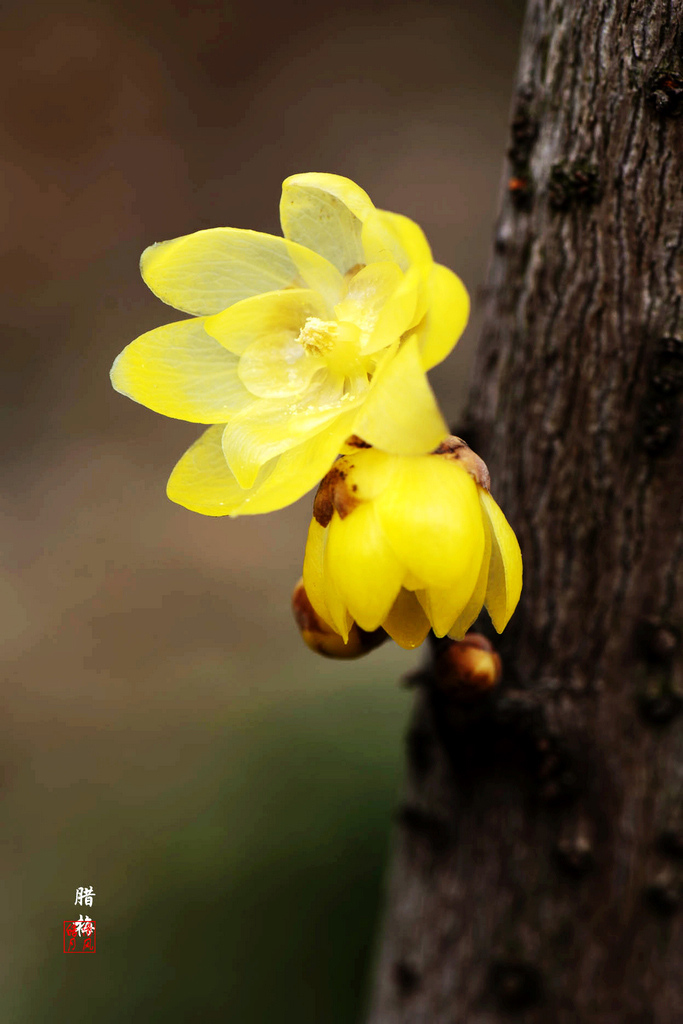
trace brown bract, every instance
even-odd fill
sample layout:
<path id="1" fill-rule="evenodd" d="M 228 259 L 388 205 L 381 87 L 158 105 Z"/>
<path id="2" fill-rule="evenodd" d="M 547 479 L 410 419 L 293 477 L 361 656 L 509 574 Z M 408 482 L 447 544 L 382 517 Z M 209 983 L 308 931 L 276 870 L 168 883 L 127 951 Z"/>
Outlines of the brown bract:
<path id="1" fill-rule="evenodd" d="M 315 497 L 313 508 L 313 515 L 316 520 L 323 528 L 327 527 L 335 510 L 343 520 L 361 501 L 351 492 L 346 482 L 346 467 L 342 462 L 335 464 L 322 480 Z"/>
<path id="2" fill-rule="evenodd" d="M 346 441 L 346 445 L 350 447 L 362 449 L 373 447 L 357 435 L 353 433 Z"/>
<path id="3" fill-rule="evenodd" d="M 490 490 L 490 475 L 486 463 L 459 437 L 450 435 L 434 450 L 433 454 L 445 456 L 461 463 L 474 479 L 477 484 L 487 490 Z"/>

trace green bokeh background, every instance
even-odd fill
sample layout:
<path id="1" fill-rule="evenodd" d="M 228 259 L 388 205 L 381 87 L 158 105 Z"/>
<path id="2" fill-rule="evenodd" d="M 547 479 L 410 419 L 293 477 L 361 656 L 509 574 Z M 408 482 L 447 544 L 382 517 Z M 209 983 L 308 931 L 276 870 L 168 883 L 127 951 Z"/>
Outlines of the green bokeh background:
<path id="1" fill-rule="evenodd" d="M 395 660 L 379 669 L 366 662 L 350 685 L 335 665 L 318 692 L 297 692 L 217 717 L 203 728 L 176 729 L 174 739 L 186 749 L 175 763 L 167 749 L 155 793 L 131 799 L 132 780 L 124 775 L 105 786 L 91 776 L 51 786 L 44 803 L 70 808 L 68 828 L 59 829 L 46 805 L 43 820 L 49 847 L 35 853 L 19 904 L 29 897 L 36 907 L 13 954 L 23 958 L 24 984 L 15 988 L 11 1019 L 118 1022 L 170 1020 L 339 1022 L 353 1020 L 364 997 L 386 851 L 389 812 L 396 798 L 396 782 L 407 697 L 394 686 Z M 98 924 L 97 954 L 56 955 L 62 912 L 68 914 L 73 877 L 97 880 L 93 911 Z M 73 737 L 88 761 L 97 758 L 93 736 Z M 141 747 L 159 758 L 160 739 L 146 729 Z"/>
<path id="2" fill-rule="evenodd" d="M 349 664 L 323 661 L 303 647 L 291 618 L 288 599 L 300 572 L 311 499 L 265 518 L 212 521 L 168 503 L 163 490 L 171 466 L 200 430 L 153 414 L 110 391 L 107 370 L 124 343 L 177 315 L 146 292 L 136 271 L 140 251 L 153 241 L 221 223 L 276 232 L 280 181 L 298 170 L 328 170 L 356 179 L 380 206 L 406 213 L 424 226 L 437 259 L 460 272 L 474 299 L 472 323 L 453 355 L 430 376 L 448 418 L 455 419 L 465 394 L 494 217 L 521 18 L 521 0 L 482 0 L 477 4 L 411 0 L 289 5 L 93 0 L 23 5 L 11 0 L 2 9 L 0 83 L 7 100 L 0 115 L 0 300 L 4 356 L 0 618 L 5 670 L 0 698 L 0 857 L 3 874 L 0 1017 L 2 1024 L 223 1021 L 233 1024 L 352 1024 L 362 1014 L 402 769 L 402 742 L 412 697 L 399 681 L 421 658 L 388 645 Z M 62 953 L 62 922 L 74 914 L 75 889 L 95 886 L 96 955 Z"/>

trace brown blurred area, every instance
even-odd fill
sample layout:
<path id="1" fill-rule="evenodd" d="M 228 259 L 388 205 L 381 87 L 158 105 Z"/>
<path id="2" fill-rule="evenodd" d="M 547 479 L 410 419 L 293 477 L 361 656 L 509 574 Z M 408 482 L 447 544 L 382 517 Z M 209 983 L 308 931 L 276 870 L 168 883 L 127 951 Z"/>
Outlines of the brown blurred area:
<path id="1" fill-rule="evenodd" d="M 437 258 L 461 274 L 476 303 L 466 337 L 432 379 L 447 416 L 455 418 L 466 388 L 498 188 L 521 19 L 521 0 L 482 0 L 477 4 L 406 0 L 325 4 L 69 2 L 3 5 L 0 141 L 2 232 L 0 287 L 5 372 L 0 613 L 5 671 L 0 695 L 2 866 L 6 881 L 2 954 L 5 969 L 3 1022 L 122 1020 L 202 1020 L 326 1022 L 352 1020 L 361 1000 L 382 858 L 400 766 L 400 735 L 409 701 L 394 683 L 415 661 L 387 646 L 356 665 L 322 662 L 303 647 L 290 618 L 289 593 L 300 572 L 311 499 L 269 517 L 211 520 L 174 506 L 164 497 L 167 474 L 199 428 L 161 418 L 111 391 L 108 366 L 129 339 L 178 315 L 147 292 L 136 270 L 139 253 L 151 242 L 220 224 L 276 232 L 280 182 L 296 171 L 323 170 L 348 175 L 364 187 L 378 206 L 408 214 L 423 226 Z M 99 932 L 96 965 L 61 953 L 61 922 L 72 913 L 75 887 L 93 884 Z M 358 896 L 351 915 L 341 912 L 349 887 Z M 331 892 L 340 906 L 317 919 Z"/>

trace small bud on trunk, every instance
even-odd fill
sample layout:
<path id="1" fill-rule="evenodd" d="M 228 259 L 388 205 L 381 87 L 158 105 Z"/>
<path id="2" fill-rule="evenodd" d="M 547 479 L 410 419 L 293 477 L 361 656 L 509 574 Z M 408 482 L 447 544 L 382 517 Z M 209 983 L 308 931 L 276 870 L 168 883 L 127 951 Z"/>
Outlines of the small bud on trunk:
<path id="1" fill-rule="evenodd" d="M 459 700 L 471 701 L 479 698 L 499 684 L 502 673 L 502 665 L 500 657 L 491 644 L 482 634 L 469 633 L 461 641 L 454 641 L 437 654 L 435 666 L 435 677 L 439 689 Z"/>

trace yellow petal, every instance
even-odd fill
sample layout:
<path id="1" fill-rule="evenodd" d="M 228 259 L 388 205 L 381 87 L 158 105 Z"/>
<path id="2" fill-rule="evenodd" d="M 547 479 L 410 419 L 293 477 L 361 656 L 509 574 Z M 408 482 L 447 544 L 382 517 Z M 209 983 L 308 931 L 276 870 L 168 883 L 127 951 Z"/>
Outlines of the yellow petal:
<path id="1" fill-rule="evenodd" d="M 306 351 L 296 338 L 288 332 L 279 332 L 253 342 L 240 357 L 238 368 L 238 376 L 250 393 L 265 398 L 279 398 L 298 395 L 307 388 L 313 376 L 317 371 L 325 368 L 325 361 L 319 356 Z"/>
<path id="2" fill-rule="evenodd" d="M 341 635 L 346 644 L 349 638 L 349 634 L 353 621 L 337 589 L 327 573 L 325 576 L 325 600 L 331 616 L 332 620 L 331 624 L 334 630 Z"/>
<path id="3" fill-rule="evenodd" d="M 397 467 L 397 459 L 375 448 L 365 448 L 359 449 L 347 446 L 343 458 L 339 463 L 339 468 L 345 472 L 347 485 L 358 499 L 362 501 L 371 501 L 378 497 L 391 483 Z"/>
<path id="4" fill-rule="evenodd" d="M 324 555 L 327 535 L 327 531 L 313 518 L 310 523 L 305 551 L 303 569 L 303 584 L 307 595 L 312 606 L 316 612 L 328 625 L 332 627 L 332 617 L 327 607 L 325 598 L 324 577 Z"/>
<path id="5" fill-rule="evenodd" d="M 469 601 L 472 590 L 472 576 L 459 578 L 454 584 L 446 588 L 432 587 L 422 590 L 416 590 L 414 594 L 426 613 L 436 637 L 444 637 L 452 628 L 453 624 L 462 614 Z"/>
<path id="6" fill-rule="evenodd" d="M 227 351 L 205 332 L 203 319 L 199 318 L 168 324 L 142 335 L 126 347 L 117 358 L 111 370 L 111 381 L 116 390 L 155 411 L 171 417 L 201 423 L 225 423 L 232 415 L 251 404 L 254 400 L 239 379 L 237 371 L 237 358 Z"/>
<path id="7" fill-rule="evenodd" d="M 216 425 L 205 432 L 181 458 L 171 474 L 167 488 L 168 498 L 191 510 L 212 516 L 260 514 L 277 510 L 296 501 L 315 486 L 330 468 L 350 428 L 355 413 L 351 412 L 338 417 L 330 426 L 265 464 L 258 473 L 254 485 L 247 489 L 241 487 L 228 466 L 222 447 L 223 425 Z"/>
<path id="8" fill-rule="evenodd" d="M 430 630 L 430 624 L 414 593 L 402 587 L 389 613 L 382 623 L 383 628 L 399 646 L 405 649 L 414 649 L 423 642 Z"/>
<path id="9" fill-rule="evenodd" d="M 438 264 L 433 264 L 427 286 L 427 312 L 424 323 L 419 327 L 419 342 L 422 364 L 426 370 L 440 362 L 450 353 L 462 334 L 468 321 L 470 307 L 469 296 L 461 280 L 448 269 Z"/>
<path id="10" fill-rule="evenodd" d="M 472 595 L 464 608 L 453 622 L 448 631 L 448 635 L 452 638 L 458 640 L 462 639 L 477 618 L 483 608 L 488 582 L 492 547 L 491 532 L 488 518 L 485 514 L 483 518 L 485 545 L 484 553 L 478 578 Z"/>
<path id="11" fill-rule="evenodd" d="M 215 314 L 236 302 L 253 295 L 294 286 L 306 286 L 322 294 L 332 306 L 341 296 L 343 279 L 338 270 L 323 257 L 285 239 L 254 231 L 232 228 L 212 228 L 153 245 L 144 251 L 141 258 L 141 273 L 149 288 L 163 301 L 183 311 L 195 314 Z"/>
<path id="12" fill-rule="evenodd" d="M 232 353 L 241 354 L 253 343 L 281 334 L 296 338 L 309 317 L 316 317 L 324 319 L 328 316 L 328 307 L 319 294 L 309 289 L 294 288 L 268 292 L 244 299 L 204 321 L 207 333 Z"/>
<path id="13" fill-rule="evenodd" d="M 397 263 L 405 272 L 410 266 L 415 264 L 427 270 L 432 265 L 432 254 L 426 238 L 420 227 L 410 219 L 402 215 L 382 210 L 375 210 L 364 220 L 362 236 L 365 263 L 390 260 Z"/>
<path id="14" fill-rule="evenodd" d="M 406 455 L 422 454 L 433 450 L 449 432 L 421 365 L 419 352 L 415 336 L 411 336 L 403 344 L 396 355 L 373 378 L 371 389 L 359 413 L 354 432 L 369 443 L 387 452 Z"/>
<path id="15" fill-rule="evenodd" d="M 344 378 L 330 376 L 325 370 L 324 375 L 294 401 L 288 400 L 261 399 L 245 411 L 245 415 L 237 414 L 231 421 L 223 436 L 223 448 L 228 464 L 241 486 L 247 488 L 252 486 L 261 467 L 268 461 L 331 425 L 337 417 L 353 409 L 362 396 L 344 392 Z"/>
<path id="16" fill-rule="evenodd" d="M 363 242 L 367 263 L 392 258 L 406 273 L 415 276 L 417 297 L 413 320 L 415 324 L 422 320 L 427 310 L 428 302 L 428 281 L 433 264 L 432 254 L 426 238 L 420 227 L 407 217 L 386 211 L 375 211 L 365 222 L 363 232 Z"/>
<path id="17" fill-rule="evenodd" d="M 489 520 L 492 534 L 491 562 L 485 600 L 486 607 L 496 630 L 501 633 L 515 610 L 521 594 L 523 569 L 521 553 L 516 536 L 499 507 L 487 491 L 479 488 L 479 495 L 482 507 Z"/>
<path id="18" fill-rule="evenodd" d="M 258 485 L 243 493 L 245 497 L 233 514 L 258 514 L 274 511 L 294 502 L 318 484 L 331 467 L 345 439 L 351 432 L 352 421 L 355 415 L 353 411 L 339 416 L 321 431 L 286 451 L 268 464 L 268 476 L 257 477 Z"/>
<path id="19" fill-rule="evenodd" d="M 349 631 L 353 621 L 350 616 L 332 578 L 327 570 L 327 548 L 329 536 L 329 528 L 322 528 L 314 518 L 310 526 L 304 561 L 303 578 L 304 586 L 312 605 L 324 621 L 343 637 L 344 642 L 348 643 Z"/>
<path id="20" fill-rule="evenodd" d="M 223 425 L 215 425 L 206 430 L 182 457 L 175 467 L 168 482 L 167 493 L 170 499 L 193 511 L 212 516 L 231 515 L 244 499 L 245 491 L 241 488 L 228 468 L 221 446 L 221 439 L 224 429 Z M 268 472 L 267 467 L 263 472 L 264 477 Z"/>
<path id="21" fill-rule="evenodd" d="M 419 322 L 424 315 L 421 304 L 422 284 L 419 273 L 415 267 L 410 267 L 403 276 L 395 292 L 387 301 L 380 312 L 372 334 L 365 348 L 366 353 L 373 353 L 392 344 Z"/>
<path id="22" fill-rule="evenodd" d="M 337 175 L 322 173 L 304 173 L 291 176 L 283 182 L 280 216 L 283 232 L 286 237 L 325 257 L 343 274 L 365 261 L 361 239 L 362 222 L 375 208 L 364 191 L 351 180 Z"/>
<path id="23" fill-rule="evenodd" d="M 389 543 L 408 571 L 430 588 L 446 588 L 458 595 L 454 602 L 462 601 L 446 627 L 446 632 L 466 604 L 475 588 L 485 550 L 484 529 L 476 485 L 467 472 L 457 463 L 435 456 L 395 459 L 395 472 L 390 486 L 380 493 L 374 503 Z"/>
<path id="24" fill-rule="evenodd" d="M 403 587 L 410 591 L 424 590 L 426 585 L 424 580 L 411 571 L 407 570 L 403 582 Z"/>
<path id="25" fill-rule="evenodd" d="M 362 629 L 370 632 L 378 628 L 391 609 L 401 587 L 403 568 L 387 542 L 376 516 L 373 503 L 361 503 L 342 519 L 339 515 L 334 515 L 328 527 L 328 537 L 325 555 L 325 571 L 337 589 L 351 616 Z"/>
<path id="26" fill-rule="evenodd" d="M 397 264 L 392 262 L 378 262 L 366 267 L 355 274 L 350 283 L 347 295 L 334 309 L 338 320 L 355 324 L 361 331 L 360 343 L 363 353 L 370 354 L 396 341 L 412 325 L 417 302 L 417 282 L 414 277 L 403 274 Z"/>

